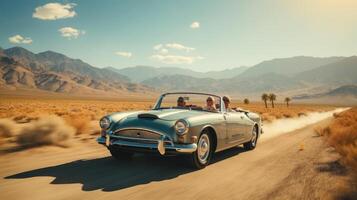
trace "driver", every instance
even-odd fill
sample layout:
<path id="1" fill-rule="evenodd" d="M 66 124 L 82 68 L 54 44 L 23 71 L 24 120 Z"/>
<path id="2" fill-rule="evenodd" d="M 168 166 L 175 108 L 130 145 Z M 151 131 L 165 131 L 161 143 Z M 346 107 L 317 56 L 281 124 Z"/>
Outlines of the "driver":
<path id="1" fill-rule="evenodd" d="M 181 107 L 179 108 L 183 107 L 186 107 L 186 102 L 184 97 L 180 96 L 179 98 L 178 96 L 177 103 L 177 107 Z"/>
<path id="2" fill-rule="evenodd" d="M 208 111 L 218 112 L 217 111 L 215 104 L 215 101 L 213 97 L 211 96 L 209 96 L 206 101 L 206 107 L 204 109 Z"/>

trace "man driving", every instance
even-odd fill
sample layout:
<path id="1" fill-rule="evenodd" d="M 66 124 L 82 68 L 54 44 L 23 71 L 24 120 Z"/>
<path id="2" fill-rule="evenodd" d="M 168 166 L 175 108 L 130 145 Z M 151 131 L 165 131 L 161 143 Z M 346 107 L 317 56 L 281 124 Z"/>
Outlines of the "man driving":
<path id="1" fill-rule="evenodd" d="M 177 103 L 177 107 L 181 108 L 186 107 L 186 102 L 184 97 L 180 96 L 179 98 L 178 96 Z"/>

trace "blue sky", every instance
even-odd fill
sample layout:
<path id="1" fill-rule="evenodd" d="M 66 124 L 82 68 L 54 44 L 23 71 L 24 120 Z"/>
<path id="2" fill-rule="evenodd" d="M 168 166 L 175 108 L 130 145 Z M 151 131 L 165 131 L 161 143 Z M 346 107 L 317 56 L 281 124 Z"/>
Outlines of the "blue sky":
<path id="1" fill-rule="evenodd" d="M 15 46 L 21 46 L 35 52 L 50 50 L 62 53 L 73 58 L 78 58 L 95 66 L 102 67 L 111 66 L 120 68 L 138 65 L 161 66 L 176 66 L 193 69 L 198 71 L 219 70 L 247 65 L 253 65 L 268 59 L 303 55 L 324 57 L 329 56 L 347 56 L 356 55 L 357 49 L 357 1 L 353 0 L 239 0 L 124 0 L 49 1 L 2 0 L 0 10 L 0 46 L 4 48 Z"/>

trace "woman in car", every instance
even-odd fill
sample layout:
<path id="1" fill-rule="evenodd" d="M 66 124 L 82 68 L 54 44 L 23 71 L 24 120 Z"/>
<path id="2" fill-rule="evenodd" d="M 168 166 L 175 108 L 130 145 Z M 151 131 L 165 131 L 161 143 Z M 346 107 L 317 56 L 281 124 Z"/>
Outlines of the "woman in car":
<path id="1" fill-rule="evenodd" d="M 215 101 L 213 97 L 211 96 L 209 96 L 206 100 L 206 108 L 205 106 L 204 110 L 215 112 L 217 112 L 216 106 L 215 105 Z"/>

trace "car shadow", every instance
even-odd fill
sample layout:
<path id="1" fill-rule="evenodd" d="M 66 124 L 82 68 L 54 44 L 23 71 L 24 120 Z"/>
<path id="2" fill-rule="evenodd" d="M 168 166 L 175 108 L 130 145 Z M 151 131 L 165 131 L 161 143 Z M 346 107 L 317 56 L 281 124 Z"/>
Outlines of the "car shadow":
<path id="1" fill-rule="evenodd" d="M 181 175 L 195 171 L 194 169 L 187 167 L 186 162 L 183 158 L 177 157 L 163 157 L 151 155 L 137 155 L 132 160 L 124 161 L 118 161 L 111 157 L 107 157 L 85 160 L 79 160 L 67 163 L 49 167 L 37 169 L 20 173 L 5 177 L 5 179 L 20 179 L 47 176 L 56 178 L 50 184 L 64 184 L 81 183 L 83 191 L 91 191 L 100 189 L 103 191 L 114 191 L 152 182 L 172 179 Z M 212 164 L 219 162 L 225 159 L 239 154 L 244 152 L 243 148 L 234 148 L 218 153 L 213 157 Z"/>

